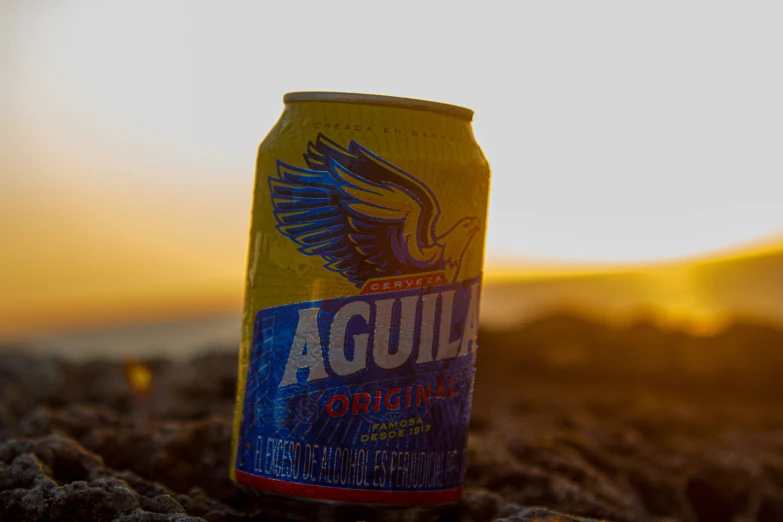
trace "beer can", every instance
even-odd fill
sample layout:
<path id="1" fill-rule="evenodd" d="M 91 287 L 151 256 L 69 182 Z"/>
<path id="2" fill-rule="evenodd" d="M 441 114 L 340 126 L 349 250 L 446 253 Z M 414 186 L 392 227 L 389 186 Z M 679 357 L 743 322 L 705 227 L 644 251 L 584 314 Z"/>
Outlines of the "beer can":
<path id="1" fill-rule="evenodd" d="M 325 92 L 300 92 L 285 94 L 283 115 L 260 145 L 257 160 L 248 260 L 231 475 L 234 481 L 259 491 L 265 511 L 291 520 L 430 520 L 459 500 L 465 474 L 466 447 L 475 368 L 480 294 L 490 175 L 489 166 L 473 135 L 471 110 L 442 103 L 386 96 Z"/>

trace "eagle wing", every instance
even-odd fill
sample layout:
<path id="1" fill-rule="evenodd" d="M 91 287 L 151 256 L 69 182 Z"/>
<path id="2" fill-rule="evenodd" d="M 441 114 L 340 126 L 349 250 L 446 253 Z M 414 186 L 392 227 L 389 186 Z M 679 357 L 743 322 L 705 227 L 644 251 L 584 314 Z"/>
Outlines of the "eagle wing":
<path id="1" fill-rule="evenodd" d="M 324 259 L 326 268 L 340 273 L 360 288 L 367 279 L 433 270 L 440 256 L 439 246 L 433 246 L 433 233 L 438 213 L 437 203 L 430 190 L 417 179 L 353 142 L 345 149 L 320 134 L 315 143 L 310 143 L 305 158 L 309 168 L 303 170 L 278 160 L 277 177 L 269 177 L 269 186 L 278 230 L 299 245 L 299 251 L 307 255 L 319 255 Z"/>

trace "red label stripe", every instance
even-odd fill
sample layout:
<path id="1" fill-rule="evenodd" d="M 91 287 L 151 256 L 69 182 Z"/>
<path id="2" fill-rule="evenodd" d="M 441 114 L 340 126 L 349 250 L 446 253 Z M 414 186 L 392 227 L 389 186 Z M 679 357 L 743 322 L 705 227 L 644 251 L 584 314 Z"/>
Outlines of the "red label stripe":
<path id="1" fill-rule="evenodd" d="M 311 499 L 346 502 L 399 505 L 435 505 L 456 502 L 461 498 L 462 487 L 447 490 L 431 491 L 383 491 L 360 489 L 352 489 L 315 485 L 301 484 L 261 477 L 244 472 L 236 470 L 236 479 L 241 484 L 257 489 L 279 494 Z"/>

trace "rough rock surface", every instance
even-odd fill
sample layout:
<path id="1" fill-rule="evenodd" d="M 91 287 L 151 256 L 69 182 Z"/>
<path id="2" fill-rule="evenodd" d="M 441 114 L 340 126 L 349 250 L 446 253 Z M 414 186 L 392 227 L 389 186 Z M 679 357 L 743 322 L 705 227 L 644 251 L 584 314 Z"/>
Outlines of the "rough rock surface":
<path id="1" fill-rule="evenodd" d="M 574 522 L 589 519 L 662 522 L 783 522 L 783 389 L 777 381 L 783 367 L 783 332 L 764 327 L 738 326 L 710 339 L 695 338 L 645 325 L 619 330 L 568 317 L 553 317 L 510 332 L 483 332 L 470 441 L 467 488 L 459 509 L 443 517 L 443 522 L 534 521 Z M 272 520 L 259 514 L 258 500 L 243 487 L 233 484 L 227 477 L 236 367 L 235 353 L 214 353 L 181 365 L 157 359 L 142 363 L 153 377 L 147 393 L 132 390 L 127 375 L 130 363 L 97 361 L 83 364 L 25 355 L 21 347 L 4 347 L 0 352 L 0 521 L 233 521 Z"/>

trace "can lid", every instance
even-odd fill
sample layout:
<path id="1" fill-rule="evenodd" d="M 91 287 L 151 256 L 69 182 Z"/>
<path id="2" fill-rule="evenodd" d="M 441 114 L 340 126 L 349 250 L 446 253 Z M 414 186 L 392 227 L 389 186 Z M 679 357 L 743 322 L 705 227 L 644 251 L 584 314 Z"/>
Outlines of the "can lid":
<path id="1" fill-rule="evenodd" d="M 285 94 L 283 98 L 284 103 L 314 101 L 337 102 L 378 105 L 403 108 L 424 110 L 472 121 L 474 111 L 464 107 L 438 102 L 408 98 L 382 95 L 320 91 L 302 91 Z"/>

